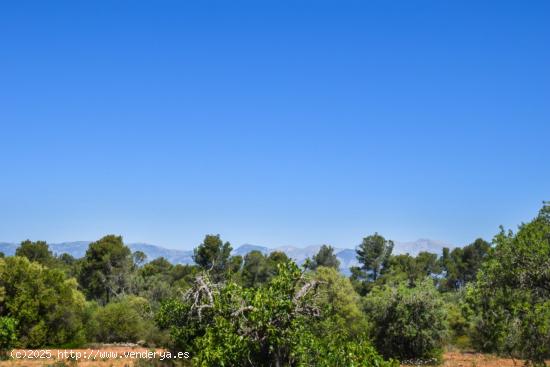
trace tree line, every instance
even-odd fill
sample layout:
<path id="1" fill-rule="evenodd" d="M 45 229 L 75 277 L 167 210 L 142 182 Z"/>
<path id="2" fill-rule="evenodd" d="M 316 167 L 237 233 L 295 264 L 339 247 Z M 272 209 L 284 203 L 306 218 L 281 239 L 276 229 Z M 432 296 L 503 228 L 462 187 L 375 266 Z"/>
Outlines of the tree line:
<path id="1" fill-rule="evenodd" d="M 282 252 L 262 253 L 255 250 L 243 256 L 231 256 L 232 246 L 218 235 L 207 235 L 194 252 L 192 265 L 172 264 L 164 258 L 148 260 L 143 252 L 131 252 L 120 236 L 108 235 L 90 244 L 84 257 L 77 259 L 68 254 L 54 255 L 44 241 L 23 241 L 13 257 L 0 256 L 0 350 L 5 354 L 10 348 L 73 347 L 94 343 L 132 342 L 152 347 L 158 346 L 190 353 L 196 366 L 396 366 L 404 360 L 440 361 L 444 347 L 449 345 L 468 350 L 477 350 L 526 359 L 532 365 L 542 366 L 550 354 L 550 207 L 545 203 L 537 216 L 514 232 L 501 229 L 490 243 L 480 238 L 461 248 L 446 249 L 440 254 L 422 252 L 415 256 L 393 253 L 393 242 L 376 233 L 364 238 L 355 250 L 359 266 L 351 268 L 351 275 L 347 278 L 338 271 L 340 264 L 331 246 L 323 245 L 317 254 L 298 266 Z"/>

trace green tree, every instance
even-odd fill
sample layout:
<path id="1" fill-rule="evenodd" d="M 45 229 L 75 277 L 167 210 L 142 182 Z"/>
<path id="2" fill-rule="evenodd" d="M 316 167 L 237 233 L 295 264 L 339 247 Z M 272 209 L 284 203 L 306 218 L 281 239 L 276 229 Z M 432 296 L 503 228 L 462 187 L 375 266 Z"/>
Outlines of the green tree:
<path id="1" fill-rule="evenodd" d="M 290 262 L 279 266 L 278 274 L 265 286 L 246 289 L 231 281 L 223 284 L 212 283 L 206 274 L 197 277 L 196 283 L 186 294 L 182 300 L 172 300 L 163 306 L 157 317 L 160 326 L 169 328 L 176 348 L 190 351 L 193 356 L 193 364 L 199 366 L 347 366 L 395 366 L 395 363 L 385 363 L 368 344 L 366 339 L 355 343 L 333 338 L 320 338 L 313 331 L 315 321 L 323 318 L 321 309 L 315 301 L 319 284 L 316 280 L 307 279 L 296 265 Z"/>
<path id="2" fill-rule="evenodd" d="M 25 257 L 31 261 L 37 262 L 47 266 L 51 265 L 54 259 L 52 253 L 49 249 L 49 247 L 45 241 L 39 241 L 33 242 L 29 240 L 24 240 L 16 250 L 15 256 Z"/>
<path id="3" fill-rule="evenodd" d="M 139 267 L 146 263 L 147 258 L 147 255 L 142 251 L 138 251 L 140 250 L 136 251 L 132 254 L 134 265 L 138 267 Z"/>
<path id="4" fill-rule="evenodd" d="M 101 304 L 107 304 L 110 300 L 126 293 L 129 288 L 130 273 L 133 266 L 131 252 L 129 248 L 123 244 L 122 237 L 112 235 L 108 235 L 95 242 L 90 244 L 83 260 L 79 277 L 79 281 L 86 294 L 89 299 L 97 300 Z"/>
<path id="5" fill-rule="evenodd" d="M 67 279 L 64 273 L 60 270 L 47 268 L 35 262 L 31 262 L 23 257 L 9 257 L 0 260 L 0 312 L 0 316 L 11 317 L 17 321 L 17 334 L 19 338 L 19 345 L 23 347 L 40 347 L 50 345 L 62 346 L 83 343 L 84 337 L 83 316 L 82 312 L 85 302 L 84 296 L 78 291 L 75 279 Z"/>
<path id="6" fill-rule="evenodd" d="M 228 264 L 228 269 L 230 274 L 238 274 L 242 267 L 244 262 L 243 258 L 240 254 L 235 256 L 231 256 L 229 259 Z"/>
<path id="7" fill-rule="evenodd" d="M 267 283 L 271 278 L 277 274 L 279 265 L 284 264 L 290 260 L 284 252 L 275 251 L 266 256 L 259 251 L 255 250 L 245 255 L 243 267 L 241 273 L 241 282 L 244 287 L 258 287 Z"/>
<path id="8" fill-rule="evenodd" d="M 375 346 L 385 357 L 394 357 L 400 359 L 440 359 L 444 340 L 447 335 L 447 324 L 444 303 L 431 278 L 427 278 L 414 287 L 410 287 L 408 282 L 403 282 L 395 286 L 386 285 L 374 287 L 365 299 L 365 310 L 373 327 L 372 331 Z"/>
<path id="9" fill-rule="evenodd" d="M 130 277 L 130 293 L 143 297 L 149 301 L 153 309 L 157 309 L 160 305 L 161 301 L 172 296 L 177 293 L 176 289 L 172 287 L 174 280 L 173 274 L 175 266 L 163 257 L 159 257 L 140 267 L 135 268 Z"/>
<path id="10" fill-rule="evenodd" d="M 160 275 L 164 277 L 169 278 L 174 266 L 167 259 L 163 257 L 159 257 L 142 266 L 139 272 L 142 276 L 147 277 L 158 275 Z"/>
<path id="11" fill-rule="evenodd" d="M 262 253 L 260 251 L 254 250 L 245 255 L 241 278 L 243 286 L 248 288 L 253 287 L 257 287 L 267 282 L 270 277 L 270 274 L 266 256 Z"/>
<path id="12" fill-rule="evenodd" d="M 446 290 L 457 290 L 462 288 L 467 284 L 475 280 L 478 271 L 482 263 L 486 258 L 491 248 L 490 244 L 479 237 L 472 243 L 462 248 L 456 248 L 451 251 L 444 247 L 442 256 L 440 260 L 440 265 L 444 271 L 445 276 L 442 282 L 442 288 Z"/>
<path id="13" fill-rule="evenodd" d="M 17 323 L 16 320 L 10 317 L 2 316 L 0 319 L 0 360 L 7 359 L 9 356 L 8 352 L 16 345 L 17 338 L 16 331 L 16 327 Z"/>
<path id="14" fill-rule="evenodd" d="M 320 322 L 318 326 L 324 326 L 319 328 L 320 333 L 331 335 L 339 335 L 340 338 L 346 338 L 350 340 L 354 340 L 361 337 L 368 332 L 369 326 L 365 315 L 362 310 L 361 299 L 354 289 L 349 279 L 340 274 L 334 267 L 319 266 L 311 276 L 314 279 L 319 283 L 319 289 L 317 303 L 323 310 L 324 316 L 324 322 Z"/>
<path id="15" fill-rule="evenodd" d="M 377 233 L 376 234 L 364 238 L 362 242 L 358 247 L 356 251 L 357 255 L 357 259 L 361 265 L 361 269 L 366 272 L 368 280 L 376 281 L 380 275 L 382 269 L 384 265 L 388 260 L 393 250 L 394 244 L 392 240 L 387 240 L 382 236 Z"/>
<path id="16" fill-rule="evenodd" d="M 144 298 L 133 296 L 126 296 L 109 303 L 103 307 L 98 308 L 93 316 L 96 327 L 93 333 L 93 340 L 104 343 L 125 342 L 135 342 L 146 339 L 147 329 L 152 326 L 154 327 L 150 313 L 150 307 L 148 301 Z"/>
<path id="17" fill-rule="evenodd" d="M 322 266 L 323 267 L 331 267 L 338 270 L 340 266 L 340 262 L 334 253 L 334 247 L 327 245 L 322 245 L 317 254 L 313 256 L 313 258 L 308 267 L 312 270 L 314 270 L 318 267 Z"/>
<path id="18" fill-rule="evenodd" d="M 272 270 L 273 274 L 277 273 L 277 269 L 279 264 L 285 264 L 290 261 L 292 261 L 290 259 L 284 252 L 280 251 L 273 251 L 267 256 L 267 260 Z"/>
<path id="19" fill-rule="evenodd" d="M 418 282 L 423 280 L 427 277 L 438 279 L 441 271 L 439 259 L 437 255 L 426 251 L 420 253 L 415 257 L 408 254 L 393 255 L 388 258 L 381 272 L 382 276 L 378 278 L 377 283 L 382 284 L 389 283 L 394 284 L 404 280 L 408 281 L 410 286 L 414 286 Z"/>
<path id="20" fill-rule="evenodd" d="M 474 344 L 483 350 L 516 355 L 529 359 L 534 365 L 545 366 L 544 359 L 550 357 L 550 206 L 544 205 L 537 217 L 527 224 L 522 224 L 517 233 L 501 231 L 494 239 L 495 246 L 477 274 L 477 282 L 468 288 L 468 298 L 479 317 L 477 323 L 477 331 Z"/>
<path id="21" fill-rule="evenodd" d="M 386 267 L 382 270 L 382 277 L 378 279 L 378 282 L 385 284 L 397 283 L 406 279 L 411 287 L 420 279 L 422 279 L 426 276 L 420 271 L 416 258 L 408 254 L 404 254 L 394 255 L 390 256 L 386 263 Z"/>
<path id="22" fill-rule="evenodd" d="M 170 273 L 171 279 L 170 284 L 179 289 L 187 289 L 191 284 L 194 280 L 196 276 L 200 271 L 199 267 L 195 265 L 191 265 L 175 264 Z"/>
<path id="23" fill-rule="evenodd" d="M 68 266 L 73 266 L 77 261 L 77 259 L 71 255 L 67 253 L 62 253 L 62 254 L 58 256 L 58 261 L 62 264 Z"/>
<path id="24" fill-rule="evenodd" d="M 195 247 L 193 258 L 196 264 L 204 270 L 210 271 L 213 277 L 217 280 L 223 279 L 227 272 L 230 255 L 232 248 L 229 242 L 223 242 L 219 235 L 206 235 L 202 243 L 196 248 Z"/>

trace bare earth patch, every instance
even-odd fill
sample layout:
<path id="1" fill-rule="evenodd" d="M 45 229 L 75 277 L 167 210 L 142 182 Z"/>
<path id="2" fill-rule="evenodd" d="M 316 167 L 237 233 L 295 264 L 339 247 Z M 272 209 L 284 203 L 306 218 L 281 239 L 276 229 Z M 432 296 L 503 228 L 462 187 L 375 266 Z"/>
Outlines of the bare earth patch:
<path id="1" fill-rule="evenodd" d="M 122 357 L 114 358 L 102 358 L 88 359 L 82 358 L 77 361 L 73 359 L 62 359 L 58 358 L 58 352 L 69 351 L 71 349 L 49 349 L 53 358 L 45 359 L 37 359 L 21 358 L 4 361 L 0 361 L 0 367 L 17 366 L 33 367 L 44 366 L 49 366 L 56 367 L 63 364 L 59 362 L 64 362 L 66 366 L 98 367 L 132 367 L 136 361 L 136 358 L 128 358 L 123 355 L 133 352 L 144 353 L 156 351 L 158 353 L 165 351 L 161 349 L 151 349 L 140 347 L 127 347 L 123 346 L 117 347 L 107 347 L 84 349 L 72 349 L 72 351 L 81 353 L 82 356 L 87 355 L 92 351 L 98 351 L 99 355 L 115 354 Z M 493 355 L 474 353 L 448 352 L 444 354 L 444 360 L 443 367 L 519 367 L 523 366 L 523 361 L 497 357 Z M 546 362 L 550 365 L 550 360 Z"/>
<path id="2" fill-rule="evenodd" d="M 444 354 L 444 363 L 440 366 L 447 367 L 521 367 L 525 364 L 523 360 L 515 360 L 507 358 L 502 358 L 488 354 L 475 353 L 453 352 L 448 352 Z M 550 360 L 546 362 L 550 364 Z"/>

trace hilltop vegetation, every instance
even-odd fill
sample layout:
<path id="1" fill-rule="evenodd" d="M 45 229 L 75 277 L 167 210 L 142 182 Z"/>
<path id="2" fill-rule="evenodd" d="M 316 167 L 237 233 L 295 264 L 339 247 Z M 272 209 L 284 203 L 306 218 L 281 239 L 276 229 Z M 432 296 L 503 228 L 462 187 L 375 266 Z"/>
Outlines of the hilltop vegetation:
<path id="1" fill-rule="evenodd" d="M 331 246 L 322 246 L 318 253 L 299 267 L 282 252 L 250 251 L 245 256 L 231 255 L 233 246 L 216 235 L 207 235 L 193 253 L 194 265 L 173 264 L 164 258 L 150 259 L 141 251 L 132 252 L 119 236 L 109 235 L 89 244 L 84 257 L 75 258 L 67 254 L 54 255 L 45 241 L 23 241 L 12 256 L 0 258 L 0 348 L 4 353 L 12 348 L 75 347 L 93 343 L 129 342 L 190 352 L 194 366 L 396 366 L 399 360 L 440 361 L 443 349 L 449 345 L 468 350 L 478 350 L 526 359 L 533 365 L 542 366 L 550 354 L 550 206 L 544 205 L 537 216 L 514 232 L 501 230 L 490 243 L 478 238 L 464 248 L 446 249 L 440 254 L 421 252 L 415 256 L 407 254 L 394 255 L 392 241 L 377 233 L 364 238 L 356 249 L 358 264 L 348 278 L 337 271 L 340 264 Z"/>

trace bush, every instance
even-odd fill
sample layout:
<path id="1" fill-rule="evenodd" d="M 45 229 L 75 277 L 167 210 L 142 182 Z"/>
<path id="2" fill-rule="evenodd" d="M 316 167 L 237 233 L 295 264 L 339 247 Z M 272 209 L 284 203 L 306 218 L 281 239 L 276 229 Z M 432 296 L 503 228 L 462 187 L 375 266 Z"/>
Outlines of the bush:
<path id="1" fill-rule="evenodd" d="M 462 350 L 472 349 L 471 336 L 473 329 L 473 321 L 474 317 L 473 312 L 465 300 L 465 292 L 461 290 L 456 292 L 447 292 L 442 294 L 445 300 L 447 319 L 449 331 L 449 343 Z"/>
<path id="2" fill-rule="evenodd" d="M 7 356 L 7 352 L 13 348 L 17 340 L 16 333 L 16 322 L 13 318 L 7 317 L 0 317 L 0 359 L 5 359 Z"/>
<path id="3" fill-rule="evenodd" d="M 318 281 L 305 276 L 293 262 L 279 265 L 277 275 L 267 284 L 258 288 L 244 289 L 235 283 L 213 284 L 207 275 L 199 276 L 195 284 L 186 294 L 183 300 L 173 300 L 164 304 L 158 315 L 159 326 L 170 329 L 175 346 L 192 354 L 194 366 L 314 366 L 394 366 L 395 362 L 385 362 L 364 338 L 354 343 L 333 334 L 336 330 L 331 327 L 329 335 L 318 329 L 326 325 L 323 321 L 329 322 L 331 318 L 325 318 L 318 301 Z"/>
<path id="4" fill-rule="evenodd" d="M 24 347 L 37 348 L 49 345 L 64 346 L 72 346 L 84 343 L 83 311 L 85 303 L 84 296 L 77 289 L 77 282 L 73 279 L 67 279 L 64 273 L 60 270 L 47 268 L 37 263 L 31 262 L 25 257 L 9 257 L 0 260 L 0 292 L 3 296 L 3 302 L 0 316 L 9 316 L 17 321 L 18 346 Z"/>
<path id="5" fill-rule="evenodd" d="M 133 296 L 127 296 L 109 303 L 103 307 L 97 307 L 93 315 L 93 319 L 89 324 L 90 336 L 93 340 L 106 343 L 121 342 L 131 342 L 135 343 L 141 340 L 146 340 L 150 328 L 156 329 L 149 312 L 150 312 L 148 301 L 144 298 Z"/>
<path id="6" fill-rule="evenodd" d="M 385 361 L 374 348 L 366 336 L 359 336 L 353 341 L 343 339 L 330 334 L 323 338 L 311 337 L 300 339 L 306 342 L 297 348 L 296 355 L 300 358 L 296 366 L 303 366 L 330 367 L 370 367 L 374 366 L 385 367 L 398 367 L 399 363 L 393 360 Z"/>
<path id="7" fill-rule="evenodd" d="M 441 357 L 443 343 L 447 334 L 447 327 L 445 311 L 445 306 L 431 279 L 427 278 L 411 289 L 406 281 L 393 287 L 388 285 L 374 288 L 365 299 L 365 310 L 373 325 L 372 334 L 376 348 L 386 357 L 394 357 L 402 360 L 421 359 L 440 359 Z"/>
<path id="8" fill-rule="evenodd" d="M 537 217 L 529 223 L 521 225 L 517 233 L 501 231 L 494 239 L 495 246 L 478 274 L 476 283 L 468 288 L 468 300 L 478 316 L 474 344 L 484 351 L 497 352 L 502 354 L 518 356 L 527 359 L 534 365 L 545 366 L 544 360 L 550 356 L 550 206 L 544 206 Z"/>
<path id="9" fill-rule="evenodd" d="M 345 338 L 354 339 L 366 333 L 369 328 L 368 322 L 364 313 L 361 307 L 361 299 L 353 287 L 349 279 L 340 274 L 335 268 L 321 266 L 310 276 L 319 282 L 319 290 L 316 302 L 319 306 L 323 308 L 323 319 L 316 322 L 325 325 L 319 330 L 321 334 L 326 333 L 337 333 L 340 339 Z"/>

